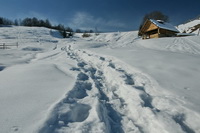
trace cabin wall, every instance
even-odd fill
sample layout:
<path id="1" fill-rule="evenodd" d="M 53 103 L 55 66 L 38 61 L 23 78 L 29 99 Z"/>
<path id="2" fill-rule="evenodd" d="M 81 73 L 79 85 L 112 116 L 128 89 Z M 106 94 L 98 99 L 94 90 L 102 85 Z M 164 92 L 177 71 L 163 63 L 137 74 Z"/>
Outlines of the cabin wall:
<path id="1" fill-rule="evenodd" d="M 172 31 L 161 29 L 160 30 L 160 36 L 158 37 L 169 37 L 176 36 L 176 33 Z"/>
<path id="2" fill-rule="evenodd" d="M 150 38 L 159 38 L 160 37 L 158 33 L 156 34 L 154 34 L 150 35 Z"/>
<path id="3" fill-rule="evenodd" d="M 155 29 L 151 31 L 149 31 L 143 34 L 142 38 L 145 39 L 155 38 L 166 37 L 171 37 L 176 36 L 176 33 L 172 31 L 161 29 Z"/>
<path id="4" fill-rule="evenodd" d="M 149 21 L 148 22 L 147 21 L 143 27 L 140 32 L 143 33 L 153 30 L 157 29 L 158 27 L 154 24 Z"/>
<path id="5" fill-rule="evenodd" d="M 146 39 L 155 38 L 159 38 L 160 36 L 158 33 L 156 34 L 146 34 L 142 36 L 142 39 Z"/>
<path id="6" fill-rule="evenodd" d="M 157 29 L 158 29 L 158 27 L 152 23 L 151 23 L 147 29 L 146 28 L 146 32 L 151 31 Z"/>
<path id="7" fill-rule="evenodd" d="M 143 34 L 142 37 L 142 39 L 149 39 L 149 35 L 145 34 Z"/>
<path id="8" fill-rule="evenodd" d="M 143 39 L 157 38 L 159 37 L 158 28 L 147 32 L 143 34 Z"/>

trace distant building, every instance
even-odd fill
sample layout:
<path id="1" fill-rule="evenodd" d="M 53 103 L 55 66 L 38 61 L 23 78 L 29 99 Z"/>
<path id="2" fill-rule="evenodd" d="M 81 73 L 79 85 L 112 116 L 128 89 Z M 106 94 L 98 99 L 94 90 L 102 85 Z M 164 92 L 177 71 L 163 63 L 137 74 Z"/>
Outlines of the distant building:
<path id="1" fill-rule="evenodd" d="M 169 23 L 167 23 L 161 20 L 148 19 L 142 26 L 142 27 L 139 32 L 140 35 L 142 35 L 142 38 L 145 39 L 153 38 L 168 37 L 176 36 L 177 32 L 178 34 L 179 32 L 174 26 Z"/>
<path id="2" fill-rule="evenodd" d="M 192 33 L 198 30 L 198 34 L 199 34 L 200 28 L 200 24 L 198 24 L 194 26 L 189 28 L 188 30 L 191 31 L 188 33 Z"/>

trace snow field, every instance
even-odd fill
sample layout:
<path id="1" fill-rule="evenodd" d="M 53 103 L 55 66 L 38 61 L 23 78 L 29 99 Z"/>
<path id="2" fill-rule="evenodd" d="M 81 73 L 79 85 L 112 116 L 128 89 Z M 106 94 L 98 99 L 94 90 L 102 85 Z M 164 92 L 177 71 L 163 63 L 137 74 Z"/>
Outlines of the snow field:
<path id="1" fill-rule="evenodd" d="M 198 42 L 194 41 L 192 41 L 196 38 L 198 38 L 198 36 L 194 37 L 174 37 L 173 39 L 171 38 L 162 38 L 158 39 L 144 40 L 139 42 L 141 47 L 142 46 L 145 47 L 145 48 L 157 50 L 168 51 L 181 53 L 198 54 L 199 56 L 200 52 L 200 44 Z M 157 45 L 158 40 L 160 43 L 160 45 Z M 148 44 L 148 45 L 145 44 L 149 43 Z"/>
<path id="2" fill-rule="evenodd" d="M 49 64 L 33 64 L 29 65 L 24 65 L 14 66 L 2 71 L 0 76 L 1 82 L 1 104 L 2 111 L 0 111 L 1 119 L 1 125 L 5 125 L 1 129 L 2 132 L 8 132 L 5 130 L 8 130 L 10 125 L 15 125 L 13 126 L 19 127 L 19 132 L 29 132 L 25 130 L 30 130 L 30 126 L 38 123 L 41 118 L 42 112 L 51 106 L 51 104 L 55 102 L 62 94 L 66 90 L 65 86 L 72 82 L 72 78 L 68 77 L 61 73 L 56 69 L 55 65 Z M 63 80 L 56 80 L 62 76 Z M 20 130 L 20 127 L 24 127 L 24 129 Z M 58 89 L 57 84 L 59 84 L 59 88 Z M 68 82 L 64 81 L 68 79 Z M 48 78 L 45 77 L 48 75 Z M 17 74 L 17 79 L 16 77 Z"/>
<path id="3" fill-rule="evenodd" d="M 1 128 L 1 132 L 7 133 L 18 132 L 35 132 L 35 131 L 50 107 L 57 101 L 62 97 L 63 93 L 69 89 L 74 80 L 73 75 L 59 69 L 64 65 L 65 67 L 69 65 L 67 63 L 63 64 L 59 59 L 62 53 L 53 59 L 56 59 L 59 63 L 55 63 L 51 61 L 44 61 L 39 62 L 37 58 L 39 54 L 54 48 L 56 45 L 57 41 L 50 41 L 52 40 L 57 40 L 49 34 L 49 30 L 43 28 L 39 29 L 39 28 L 10 27 L 8 28 L 1 28 L 1 42 L 4 42 L 6 44 L 12 42 L 14 43 L 19 42 L 19 48 L 14 47 L 10 47 L 10 49 L 2 50 L 0 52 L 0 62 L 1 66 L 0 81 L 0 109 L 1 107 L 0 115 L 1 117 L 0 122 Z M 39 36 L 40 36 L 49 41 L 42 41 L 39 44 L 37 36 Z M 53 55 L 52 57 L 47 51 L 46 56 L 52 59 Z M 16 36 L 18 35 L 21 37 L 13 37 L 11 36 Z M 37 33 L 37 35 L 33 35 Z"/>
<path id="4" fill-rule="evenodd" d="M 199 96 L 199 87 L 200 85 L 198 81 L 200 77 L 199 73 L 200 69 L 196 66 L 199 66 L 200 62 L 199 57 L 199 51 L 200 47 L 199 42 L 200 41 L 199 36 L 193 36 L 191 37 L 169 38 L 164 38 L 145 40 L 136 39 L 131 43 L 126 43 L 126 40 L 122 43 L 118 43 L 120 40 L 114 42 L 110 44 L 105 47 L 103 46 L 98 48 L 90 47 L 92 42 L 92 36 L 89 44 L 84 46 L 91 51 L 101 54 L 114 56 L 132 66 L 139 69 L 141 71 L 150 75 L 158 82 L 160 86 L 172 92 L 177 94 L 177 98 L 184 102 L 186 107 L 187 106 L 199 112 L 200 106 L 198 102 Z M 74 47 L 83 48 L 77 44 Z M 127 41 L 132 39 L 127 36 Z M 110 40 L 114 40 L 111 37 Z M 180 41 L 174 41 L 178 39 Z M 109 34 L 107 32 L 107 37 Z"/>
<path id="5" fill-rule="evenodd" d="M 200 70 L 196 67 L 199 63 L 200 46 L 199 45 L 200 40 L 197 36 L 182 38 L 166 38 L 147 40 L 140 40 L 137 36 L 137 32 L 111 33 L 103 33 L 98 36 L 93 36 L 89 38 L 81 38 L 79 34 L 70 39 L 61 39 L 56 31 L 52 31 L 42 28 L 9 27 L 1 29 L 0 34 L 1 39 L 5 42 L 18 42 L 20 44 L 18 49 L 14 47 L 4 50 L 0 50 L 0 119 L 1 132 L 18 133 L 67 133 L 71 132 L 80 133 L 159 133 L 196 133 L 200 132 L 200 117 L 198 99 L 199 75 L 197 74 Z"/>
<path id="6" fill-rule="evenodd" d="M 51 115 L 59 113 L 59 116 L 68 115 L 64 122 L 56 119 L 48 119 L 46 123 L 62 123 L 64 125 L 54 127 L 47 130 L 47 128 L 52 126 L 46 125 L 40 132 L 48 132 L 52 131 L 59 132 L 122 132 L 170 132 L 175 133 L 180 132 L 195 132 L 194 129 L 199 131 L 197 123 L 190 126 L 191 120 L 198 122 L 199 116 L 198 114 L 194 117 L 189 114 L 196 114 L 182 107 L 178 101 L 171 95 L 166 92 L 165 96 L 155 88 L 159 88 L 154 81 L 149 81 L 149 77 L 136 71 L 134 72 L 133 68 L 128 67 L 121 62 L 115 63 L 115 59 L 109 59 L 109 57 L 102 57 L 89 52 L 78 50 L 73 50 L 66 47 L 67 55 L 73 60 L 77 60 L 77 68 L 72 68 L 72 70 L 78 71 L 77 80 L 73 89 L 68 93 L 66 98 L 58 104 L 61 107 L 55 107 L 56 112 L 53 111 Z M 81 115 L 80 119 L 76 119 L 77 115 L 77 111 L 84 112 L 84 116 Z M 64 106 L 66 110 L 66 105 L 72 107 L 65 112 L 60 111 Z M 92 99 L 95 98 L 93 104 L 85 99 Z M 88 123 L 92 123 L 92 127 L 88 128 Z M 76 111 L 74 109 L 74 104 L 78 106 Z M 78 108 L 81 105 L 86 107 Z M 92 115 L 89 114 L 93 111 Z M 83 124 L 87 123 L 87 125 Z M 183 112 L 185 113 L 178 113 Z M 51 124 L 56 125 L 58 124 Z"/>

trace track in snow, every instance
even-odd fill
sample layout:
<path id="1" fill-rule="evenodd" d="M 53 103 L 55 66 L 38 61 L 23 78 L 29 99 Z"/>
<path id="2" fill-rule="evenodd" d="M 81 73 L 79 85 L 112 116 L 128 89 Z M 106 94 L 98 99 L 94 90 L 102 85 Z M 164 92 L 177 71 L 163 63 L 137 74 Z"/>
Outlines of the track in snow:
<path id="1" fill-rule="evenodd" d="M 168 49 L 172 51 L 174 50 L 178 50 L 184 52 L 186 52 L 194 54 L 200 54 L 199 44 L 193 41 L 188 38 L 179 37 L 179 38 L 178 37 L 174 38 L 174 39 L 173 43 L 168 45 L 167 48 Z"/>
<path id="2" fill-rule="evenodd" d="M 140 73 L 136 73 L 127 67 L 112 59 L 84 51 L 71 49 L 71 46 L 61 49 L 66 51 L 68 58 L 77 62 L 77 66 L 71 68 L 71 71 L 77 72 L 77 79 L 74 86 L 59 103 L 56 104 L 42 128 L 39 131 L 39 133 L 70 132 L 77 132 L 86 133 L 90 132 L 103 133 L 143 133 L 166 132 L 174 133 L 178 132 L 195 133 L 195 130 L 186 121 L 187 113 L 180 108 L 170 105 L 163 107 L 161 102 L 156 103 L 157 100 L 171 104 L 169 99 L 159 93 L 155 94 L 154 87 L 149 79 Z"/>

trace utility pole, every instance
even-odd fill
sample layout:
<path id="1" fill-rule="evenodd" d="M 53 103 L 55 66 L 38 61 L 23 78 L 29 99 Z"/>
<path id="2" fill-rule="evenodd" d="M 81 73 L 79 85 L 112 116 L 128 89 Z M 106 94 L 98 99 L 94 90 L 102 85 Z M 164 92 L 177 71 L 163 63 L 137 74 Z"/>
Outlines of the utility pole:
<path id="1" fill-rule="evenodd" d="M 95 35 L 98 36 L 99 34 L 97 27 L 95 27 Z"/>

